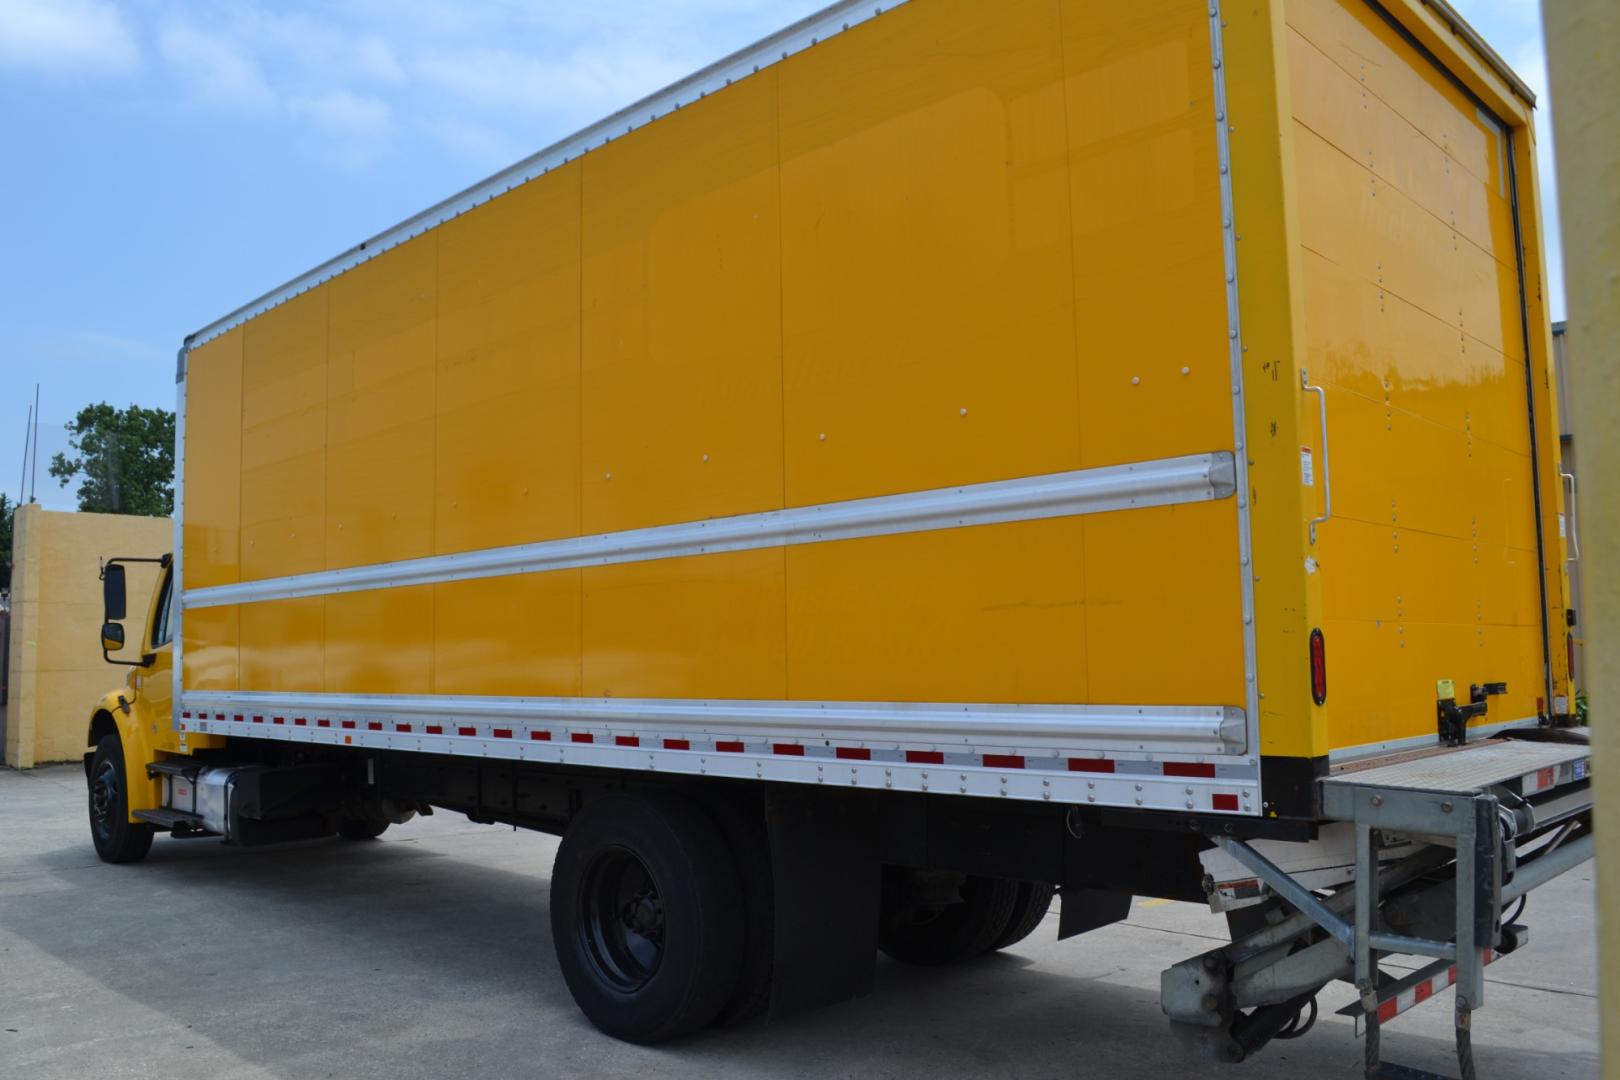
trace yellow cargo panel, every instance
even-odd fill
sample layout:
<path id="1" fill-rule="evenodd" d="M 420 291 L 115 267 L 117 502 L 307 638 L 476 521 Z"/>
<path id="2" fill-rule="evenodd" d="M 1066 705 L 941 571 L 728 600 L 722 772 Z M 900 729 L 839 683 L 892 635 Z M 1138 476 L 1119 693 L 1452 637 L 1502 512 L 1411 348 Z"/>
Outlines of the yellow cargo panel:
<path id="1" fill-rule="evenodd" d="M 1080 465 L 1080 432 L 1060 17 L 1052 0 L 1024 0 L 992 5 L 966 0 L 933 0 L 897 8 L 891 16 L 804 53 L 780 69 L 784 376 L 787 503 L 801 505 L 1072 469 Z"/>
<path id="2" fill-rule="evenodd" d="M 396 249 L 389 259 L 372 261 L 331 282 L 327 367 L 325 569 L 432 555 L 433 502 L 422 495 L 422 478 L 432 475 L 434 462 L 436 266 L 438 236 L 430 233 Z"/>
<path id="3" fill-rule="evenodd" d="M 580 167 L 571 163 L 438 227 L 434 455 L 432 503 L 435 553 L 474 550 L 578 534 L 579 527 Z"/>
<path id="4" fill-rule="evenodd" d="M 241 421 L 241 567 L 244 580 L 324 570 L 326 451 L 328 310 L 331 288 L 323 287 L 294 298 L 244 327 Z"/>

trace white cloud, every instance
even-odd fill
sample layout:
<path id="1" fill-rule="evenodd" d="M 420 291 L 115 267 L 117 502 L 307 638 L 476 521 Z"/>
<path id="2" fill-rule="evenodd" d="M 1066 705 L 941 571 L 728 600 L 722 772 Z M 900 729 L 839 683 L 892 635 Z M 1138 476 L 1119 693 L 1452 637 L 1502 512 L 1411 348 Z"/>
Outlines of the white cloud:
<path id="1" fill-rule="evenodd" d="M 159 49 L 171 71 L 201 103 L 217 106 L 264 108 L 272 104 L 274 96 L 258 60 L 245 43 L 225 35 L 205 31 L 185 22 L 171 22 L 159 34 Z"/>
<path id="2" fill-rule="evenodd" d="M 393 111 L 387 103 L 374 96 L 356 94 L 346 90 L 334 90 L 312 99 L 293 101 L 289 107 L 292 116 L 306 120 L 323 136 L 328 155 L 344 168 L 355 169 L 369 165 L 386 150 L 393 131 Z"/>
<path id="3" fill-rule="evenodd" d="M 139 67 L 141 56 L 138 40 L 120 12 L 113 5 L 92 0 L 0 0 L 0 67 L 50 75 L 107 76 L 127 74 Z"/>

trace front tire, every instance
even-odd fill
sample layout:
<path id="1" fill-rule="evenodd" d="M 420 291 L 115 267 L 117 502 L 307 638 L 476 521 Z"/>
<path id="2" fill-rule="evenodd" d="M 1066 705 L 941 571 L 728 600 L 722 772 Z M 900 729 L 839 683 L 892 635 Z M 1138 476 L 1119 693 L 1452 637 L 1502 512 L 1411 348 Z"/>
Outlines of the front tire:
<path id="1" fill-rule="evenodd" d="M 717 827 L 696 806 L 677 798 L 614 794 L 591 803 L 572 821 L 559 846 L 551 883 L 551 925 L 560 968 L 573 997 L 588 1019 L 606 1034 L 634 1043 L 653 1044 L 686 1035 L 714 1021 L 731 998 L 741 970 L 744 908 L 737 871 Z"/>
<path id="2" fill-rule="evenodd" d="M 153 825 L 129 821 L 128 784 L 121 741 L 117 734 L 108 734 L 99 741 L 90 766 L 88 810 L 93 843 L 99 857 L 105 862 L 119 864 L 135 862 L 146 856 L 152 844 L 155 831 Z"/>

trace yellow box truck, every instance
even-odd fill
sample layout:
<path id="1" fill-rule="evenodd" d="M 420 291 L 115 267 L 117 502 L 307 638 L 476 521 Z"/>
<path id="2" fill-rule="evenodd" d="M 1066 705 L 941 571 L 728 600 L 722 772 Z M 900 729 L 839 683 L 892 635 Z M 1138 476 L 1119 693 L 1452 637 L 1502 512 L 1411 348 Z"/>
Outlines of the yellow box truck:
<path id="1" fill-rule="evenodd" d="M 157 831 L 248 844 L 334 834 L 360 839 L 432 808 L 561 835 L 550 910 L 561 967 L 580 1007 L 606 1033 L 644 1042 L 865 993 L 877 954 L 937 965 L 1009 945 L 1038 927 L 1057 893 L 1059 938 L 1121 920 L 1134 894 L 1202 901 L 1230 914 L 1234 942 L 1163 973 L 1163 1006 L 1177 1030 L 1229 1060 L 1309 1024 L 1324 986 L 1347 981 L 1375 1064 L 1381 1023 L 1455 980 L 1462 1053 L 1489 961 L 1525 940 L 1510 904 L 1591 853 L 1585 745 L 1569 714 L 1565 545 L 1529 90 L 1440 0 L 885 0 L 844 0 L 407 220 L 188 336 L 180 352 L 176 541 L 148 615 L 128 621 L 130 682 L 92 709 L 86 753 L 92 832 L 102 858 L 139 859 Z M 107 566 L 108 650 L 126 640 L 123 564 Z M 1428 965 L 1397 981 L 1378 964 L 1398 952 Z"/>

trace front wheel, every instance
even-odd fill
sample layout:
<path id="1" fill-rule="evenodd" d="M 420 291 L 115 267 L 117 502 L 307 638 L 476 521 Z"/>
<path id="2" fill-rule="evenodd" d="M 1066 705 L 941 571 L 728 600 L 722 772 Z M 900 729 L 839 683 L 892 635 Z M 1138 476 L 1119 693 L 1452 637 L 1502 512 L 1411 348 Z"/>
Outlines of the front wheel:
<path id="1" fill-rule="evenodd" d="M 615 794 L 588 804 L 570 825 L 558 848 L 551 884 L 551 924 L 559 965 L 574 999 L 589 1020 L 605 1033 L 630 1042 L 652 1044 L 685 1035 L 713 1021 L 732 997 L 741 970 L 744 904 L 737 872 L 718 829 L 696 806 L 675 798 Z"/>
<path id="2" fill-rule="evenodd" d="M 121 741 L 117 734 L 108 734 L 100 740 L 92 759 L 89 775 L 89 818 L 93 842 L 98 856 L 104 861 L 117 864 L 139 861 L 148 853 L 154 838 L 154 828 L 151 824 L 130 822 L 128 806 L 128 784 Z"/>

